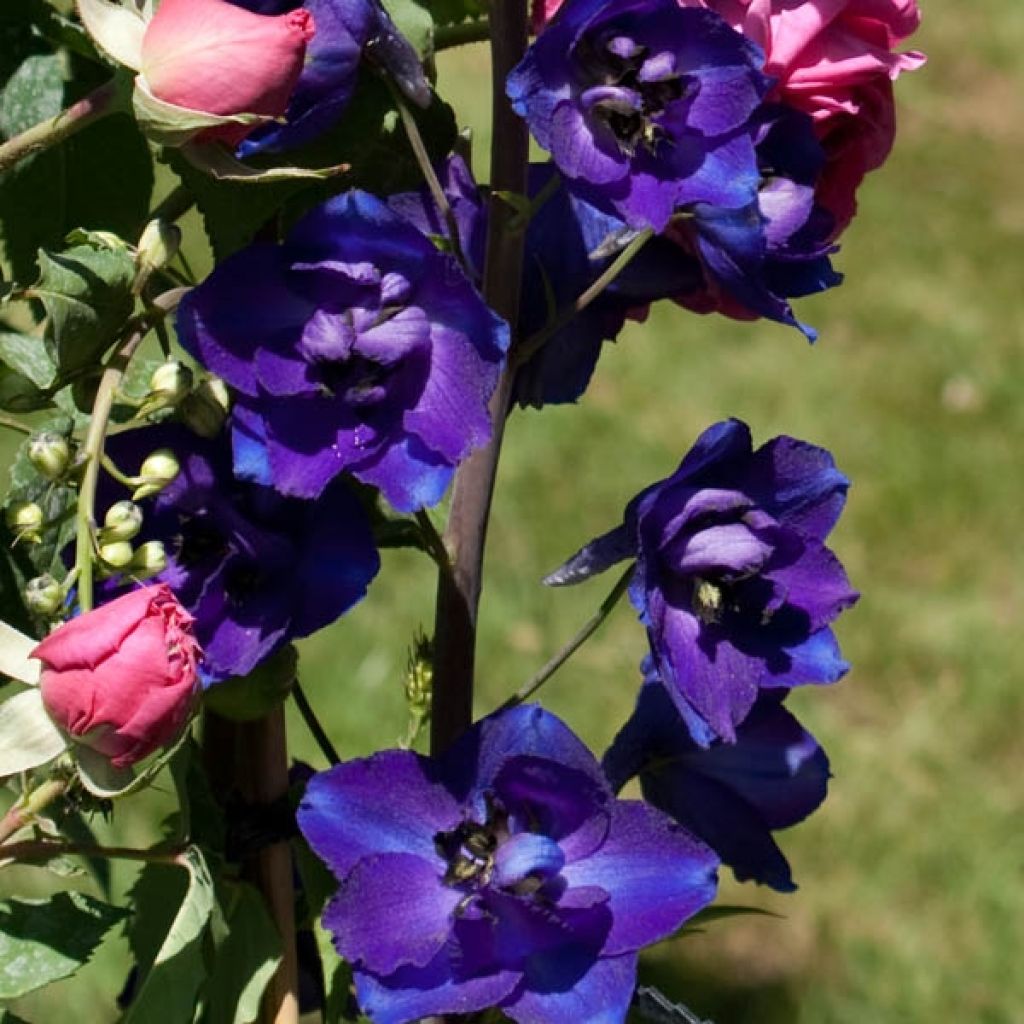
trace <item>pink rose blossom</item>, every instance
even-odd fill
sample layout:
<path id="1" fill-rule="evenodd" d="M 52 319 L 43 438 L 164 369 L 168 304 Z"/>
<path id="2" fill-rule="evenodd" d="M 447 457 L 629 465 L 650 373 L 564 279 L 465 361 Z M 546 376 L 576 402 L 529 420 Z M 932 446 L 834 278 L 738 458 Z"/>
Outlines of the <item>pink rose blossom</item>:
<path id="1" fill-rule="evenodd" d="M 40 686 L 44 706 L 55 723 L 72 738 L 107 756 L 115 767 L 127 767 L 176 740 L 195 707 L 200 691 L 196 665 L 202 654 L 192 632 L 193 618 L 184 610 L 165 583 L 138 589 L 62 625 L 36 647 L 31 655 L 42 662 Z"/>
<path id="2" fill-rule="evenodd" d="M 300 8 L 275 17 L 257 14 L 222 0 L 162 0 L 142 40 L 142 75 L 154 97 L 184 108 L 220 115 L 251 113 L 275 117 L 283 114 L 303 66 L 307 44 L 316 31 L 311 13 Z M 234 145 L 252 130 L 253 126 L 231 125 L 206 131 L 203 139 L 217 138 Z"/>

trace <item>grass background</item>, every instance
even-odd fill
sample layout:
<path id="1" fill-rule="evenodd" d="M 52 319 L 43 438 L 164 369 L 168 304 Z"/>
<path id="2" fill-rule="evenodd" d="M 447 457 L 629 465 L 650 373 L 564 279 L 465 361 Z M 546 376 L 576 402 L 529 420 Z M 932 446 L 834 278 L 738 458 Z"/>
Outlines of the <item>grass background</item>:
<path id="1" fill-rule="evenodd" d="M 900 133 L 893 158 L 862 187 L 860 212 L 836 261 L 848 282 L 836 291 L 800 303 L 800 315 L 820 329 L 821 341 L 810 350 L 796 332 L 767 323 L 741 324 L 662 308 L 606 350 L 590 390 L 578 407 L 519 413 L 510 422 L 492 525 L 481 625 L 479 713 L 484 713 L 518 685 L 587 618 L 613 581 L 548 592 L 538 579 L 584 541 L 614 523 L 625 501 L 643 485 L 667 474 L 706 424 L 731 414 L 749 421 L 759 441 L 787 432 L 829 447 L 855 484 L 833 544 L 864 596 L 838 627 L 853 672 L 837 687 L 794 694 L 790 704 L 829 750 L 835 777 L 828 802 L 811 820 L 781 837 L 801 890 L 787 897 L 724 880 L 722 900 L 763 905 L 783 917 L 734 919 L 648 955 L 645 976 L 719 1024 L 925 1024 L 932 1021 L 1001 1024 L 1024 1021 L 1024 846 L 1022 781 L 1024 551 L 1017 528 L 1024 509 L 1024 349 L 1022 156 L 1024 8 L 1014 0 L 925 0 L 925 24 L 914 44 L 930 54 L 930 64 L 899 83 Z M 432 621 L 433 575 L 424 559 L 390 552 L 367 601 L 335 627 L 302 644 L 304 685 L 346 756 L 392 743 L 405 729 L 401 682 L 410 636 Z M 543 699 L 600 751 L 632 705 L 645 640 L 626 606 L 548 686 Z M 73 982 L 20 1005 L 27 1019 L 45 1024 L 71 994 L 89 1022 L 109 1020 L 123 975 L 123 944 L 115 940 Z M 474 46 L 441 58 L 439 87 L 483 145 L 490 99 L 486 51 Z M 159 794 L 117 822 L 120 842 L 148 836 Z M 291 721 L 295 751 L 322 765 L 300 722 Z"/>

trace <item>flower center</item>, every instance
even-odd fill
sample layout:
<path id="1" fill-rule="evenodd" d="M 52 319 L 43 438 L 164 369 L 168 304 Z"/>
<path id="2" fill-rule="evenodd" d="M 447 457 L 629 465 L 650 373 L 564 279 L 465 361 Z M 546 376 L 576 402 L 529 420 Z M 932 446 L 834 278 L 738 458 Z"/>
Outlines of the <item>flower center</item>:
<path id="1" fill-rule="evenodd" d="M 688 89 L 676 67 L 675 56 L 667 51 L 651 56 L 648 48 L 625 36 L 612 36 L 594 40 L 584 36 L 578 50 L 580 62 L 588 77 L 594 84 L 583 92 L 581 99 L 584 106 L 609 129 L 622 153 L 632 158 L 641 146 L 652 154 L 669 139 L 659 120 L 670 104 L 686 97 Z"/>
<path id="2" fill-rule="evenodd" d="M 725 598 L 722 587 L 708 580 L 697 577 L 694 582 L 692 602 L 693 612 L 702 623 L 711 624 L 720 622 L 725 602 Z"/>

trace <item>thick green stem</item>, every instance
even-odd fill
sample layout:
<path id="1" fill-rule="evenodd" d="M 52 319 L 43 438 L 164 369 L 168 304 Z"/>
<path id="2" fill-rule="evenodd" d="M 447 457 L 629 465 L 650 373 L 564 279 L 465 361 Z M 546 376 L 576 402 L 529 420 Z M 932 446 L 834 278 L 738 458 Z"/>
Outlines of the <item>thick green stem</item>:
<path id="1" fill-rule="evenodd" d="M 77 527 L 75 568 L 78 572 L 78 595 L 80 611 L 85 612 L 93 608 L 94 548 L 95 529 L 94 506 L 99 473 L 103 457 L 103 449 L 113 402 L 129 362 L 150 329 L 154 318 L 162 318 L 177 306 L 186 289 L 174 289 L 154 299 L 150 312 L 133 321 L 128 333 L 108 361 L 99 383 L 82 451 L 85 468 L 80 486 L 77 509 Z"/>
<path id="2" fill-rule="evenodd" d="M 95 122 L 124 108 L 122 87 L 118 79 L 112 79 L 52 118 L 30 128 L 0 145 L 0 174 L 4 173 L 26 158 L 55 146 Z"/>
<path id="3" fill-rule="evenodd" d="M 68 789 L 68 781 L 63 779 L 50 779 L 17 801 L 4 815 L 0 822 L 0 844 L 28 824 L 48 806 L 62 795 Z"/>
<path id="4" fill-rule="evenodd" d="M 436 754 L 444 750 L 471 724 L 477 620 L 487 528 L 505 422 L 512 394 L 513 370 L 509 365 L 501 377 L 489 406 L 493 433 L 488 445 L 474 453 L 456 472 L 450 516 L 444 539 L 451 556 L 451 571 L 439 571 L 434 640 L 434 681 L 431 727 L 431 751 Z M 505 95 L 505 80 L 528 46 L 526 0 L 493 0 L 490 11 L 493 100 L 491 163 L 491 190 L 483 294 L 490 307 L 514 328 L 518 318 L 525 232 L 514 225 L 516 211 L 500 198 L 500 193 L 526 195 L 529 139 L 526 123 L 515 114 Z"/>
<path id="5" fill-rule="evenodd" d="M 571 639 L 510 698 L 499 709 L 504 710 L 528 700 L 550 679 L 565 662 L 583 646 L 605 621 L 627 590 L 636 566 L 632 563 L 623 574 L 597 610 Z"/>

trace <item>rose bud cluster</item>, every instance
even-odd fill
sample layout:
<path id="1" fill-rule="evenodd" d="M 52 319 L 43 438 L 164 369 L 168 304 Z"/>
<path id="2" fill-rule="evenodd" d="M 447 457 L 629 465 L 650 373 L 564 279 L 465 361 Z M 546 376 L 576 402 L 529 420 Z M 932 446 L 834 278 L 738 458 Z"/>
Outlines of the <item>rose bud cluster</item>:
<path id="1" fill-rule="evenodd" d="M 128 767 L 171 743 L 180 735 L 196 707 L 200 691 L 198 672 L 201 650 L 192 630 L 193 620 L 164 583 L 134 591 L 61 625 L 31 652 L 42 664 L 40 687 L 44 707 L 60 729 L 76 743 L 87 746 L 108 758 L 116 768 Z"/>

